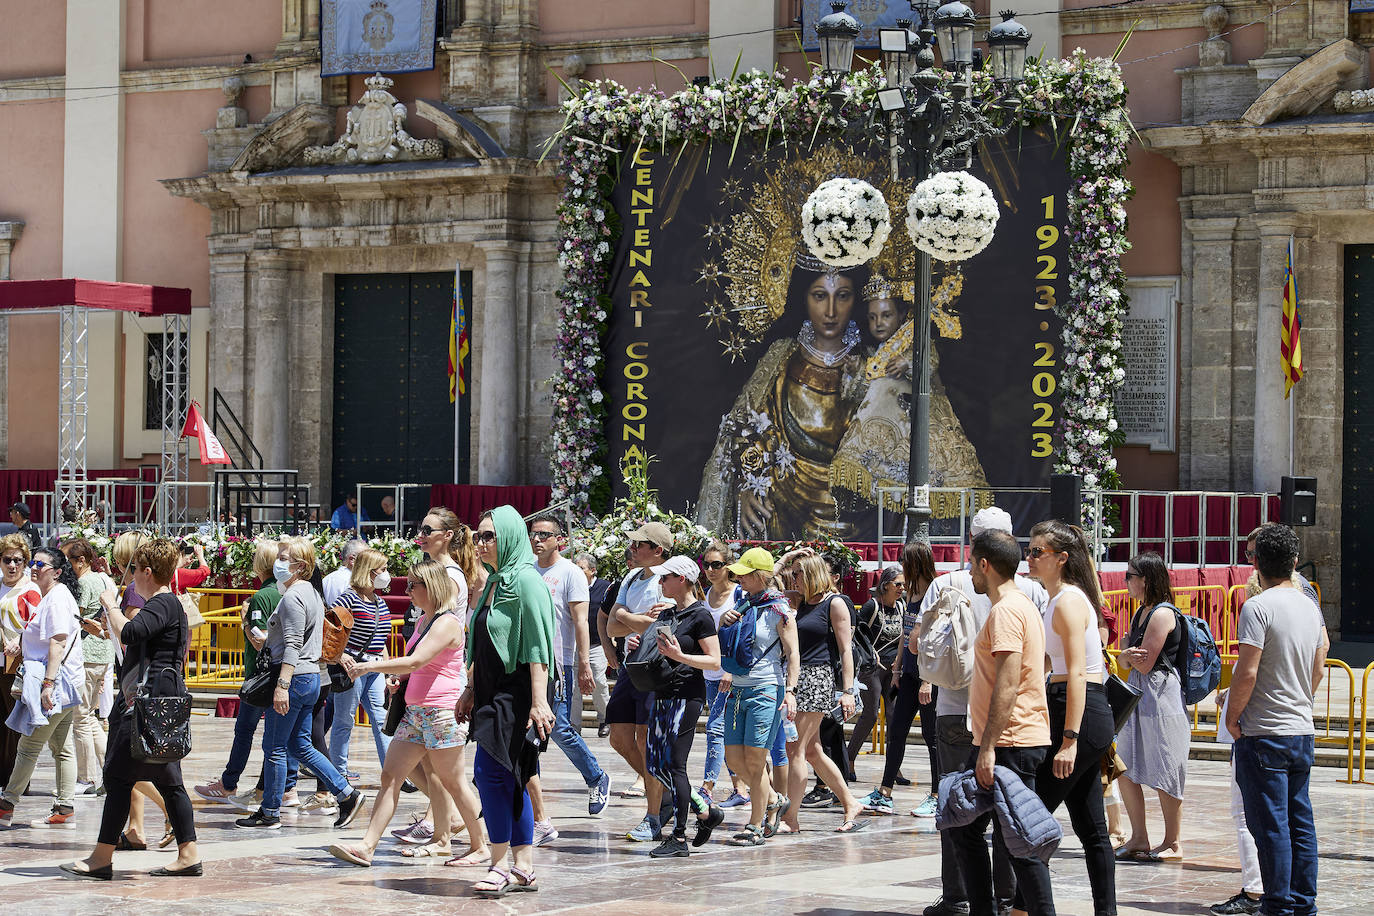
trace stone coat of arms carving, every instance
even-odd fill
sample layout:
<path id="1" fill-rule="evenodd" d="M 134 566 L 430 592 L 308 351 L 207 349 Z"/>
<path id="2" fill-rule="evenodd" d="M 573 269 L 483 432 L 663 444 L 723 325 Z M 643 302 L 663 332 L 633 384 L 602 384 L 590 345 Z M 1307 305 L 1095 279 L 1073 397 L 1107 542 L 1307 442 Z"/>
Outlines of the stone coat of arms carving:
<path id="1" fill-rule="evenodd" d="M 391 161 L 441 159 L 444 154 L 443 143 L 436 139 L 417 140 L 404 129 L 408 109 L 387 90 L 395 83 L 389 78 L 376 74 L 365 81 L 367 88 L 360 100 L 347 114 L 345 133 L 331 145 L 307 147 L 303 153 L 306 165 L 372 163 Z"/>

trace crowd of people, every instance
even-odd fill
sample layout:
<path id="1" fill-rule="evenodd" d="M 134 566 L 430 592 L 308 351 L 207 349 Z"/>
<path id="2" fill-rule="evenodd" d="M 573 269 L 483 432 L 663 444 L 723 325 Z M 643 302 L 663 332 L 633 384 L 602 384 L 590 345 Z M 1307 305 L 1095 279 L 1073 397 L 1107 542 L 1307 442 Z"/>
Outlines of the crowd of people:
<path id="1" fill-rule="evenodd" d="M 1111 616 L 1082 530 L 1054 520 L 1032 526 L 1024 552 L 1006 511 L 986 507 L 972 519 L 970 563 L 938 575 L 929 545 L 912 542 L 857 609 L 841 588 L 841 568 L 808 548 L 781 555 L 712 542 L 699 558 L 674 554 L 670 529 L 652 521 L 626 534 L 629 571 L 619 583 L 600 578 L 594 556 L 563 557 L 568 537 L 560 518 L 499 507 L 471 530 L 446 508 L 431 508 L 417 531 L 424 557 L 408 570 L 404 651 L 390 655 L 387 558 L 359 538 L 344 545 L 339 568 L 323 576 L 310 540 L 294 536 L 257 543 L 253 568 L 262 585 L 241 608 L 246 678 L 271 677 L 264 705 L 240 700 L 229 757 L 219 776 L 193 790 L 204 801 L 240 809 L 243 830 L 277 830 L 288 806 L 346 829 L 368 806 L 349 755 L 358 708 L 369 721 L 382 776 L 362 840 L 328 847 L 335 858 L 370 867 L 405 792 L 424 792 L 427 810 L 390 834 L 409 856 L 440 857 L 446 866 L 484 868 L 471 890 L 486 898 L 539 890 L 533 850 L 558 839 L 539 780 L 542 755 L 554 743 L 586 783 L 588 815 L 602 815 L 614 793 L 611 772 L 581 735 L 583 696 L 593 697 L 599 731 L 638 778 L 618 792 L 645 805 L 625 838 L 651 844 L 652 859 L 688 857 L 724 826 L 727 808 L 748 808 L 723 842 L 748 848 L 819 826 L 850 834 L 893 812 L 910 733 L 918 722 L 930 765 L 925 794 L 910 815 L 935 818 L 941 835 L 941 892 L 925 916 L 1055 913 L 1048 863 L 1061 833 L 1053 815 L 1062 806 L 1082 847 L 1095 916 L 1116 914 L 1116 864 L 1182 862 L 1182 811 L 1191 727 L 1185 700 L 1191 644 L 1163 559 L 1147 552 L 1129 560 L 1125 582 L 1137 609 L 1129 622 Z M 202 874 L 192 807 L 178 762 L 147 762 L 131 755 L 132 709 L 139 694 L 182 695 L 191 622 L 177 595 L 206 577 L 171 541 L 127 532 L 115 541 L 111 566 L 80 538 L 36 548 L 23 532 L 0 538 L 0 629 L 6 661 L 0 692 L 6 723 L 0 743 L 0 826 L 10 826 L 44 750 L 56 763 L 56 798 L 33 828 L 72 828 L 77 795 L 104 795 L 98 842 L 89 857 L 62 867 L 75 878 L 110 880 L 114 851 L 148 848 L 144 800 L 162 808 L 176 859 L 152 874 L 177 878 Z M 1316 840 L 1306 782 L 1313 758 L 1312 698 L 1323 673 L 1328 640 L 1311 585 L 1295 573 L 1298 540 L 1290 528 L 1268 523 L 1251 534 L 1247 552 L 1256 570 L 1238 624 L 1239 655 L 1230 688 L 1219 696 L 1222 739 L 1234 743 L 1232 808 L 1243 867 L 1241 893 L 1211 908 L 1214 914 L 1316 912 Z M 960 678 L 930 659 L 929 626 L 951 612 L 967 621 Z M 851 790 L 857 754 L 885 712 L 886 750 L 881 781 L 864 797 Z M 1119 671 L 1141 697 L 1124 722 L 1109 703 L 1108 682 Z M 1151 843 L 1143 789 L 1156 791 L 1165 834 Z M 1118 785 L 1131 831 L 1123 836 L 1103 798 Z M 255 789 L 239 790 L 255 741 L 263 757 Z M 704 725 L 705 768 L 690 770 L 699 724 Z M 296 792 L 301 768 L 318 781 L 311 797 Z M 1124 646 L 1112 660 L 1118 625 L 1128 628 Z"/>

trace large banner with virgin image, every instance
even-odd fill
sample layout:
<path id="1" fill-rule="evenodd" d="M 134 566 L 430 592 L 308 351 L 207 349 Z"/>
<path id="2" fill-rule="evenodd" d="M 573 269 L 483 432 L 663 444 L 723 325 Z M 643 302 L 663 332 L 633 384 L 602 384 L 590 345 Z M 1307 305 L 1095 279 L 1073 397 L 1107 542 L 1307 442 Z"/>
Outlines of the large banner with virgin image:
<path id="1" fill-rule="evenodd" d="M 664 508 L 689 508 L 701 524 L 725 536 L 788 539 L 825 534 L 854 542 L 877 537 L 880 490 L 888 535 L 902 531 L 913 399 L 912 344 L 916 251 L 906 229 L 906 203 L 916 182 L 893 178 L 884 142 L 777 142 L 771 144 L 639 148 L 626 152 L 611 199 L 622 225 L 608 288 L 612 301 L 604 386 L 609 405 L 610 468 L 633 450 L 655 457 L 650 474 Z M 994 189 L 1001 213 L 994 240 L 986 250 L 962 263 L 933 262 L 930 499 L 936 533 L 957 533 L 961 498 L 939 488 L 976 488 L 980 506 L 994 501 L 1013 512 L 1021 534 L 1048 503 L 1014 491 L 1048 486 L 1059 407 L 1060 323 L 1052 309 L 1068 292 L 1064 200 L 1069 187 L 1062 147 L 1047 130 L 1026 128 L 981 148 L 971 171 Z M 809 254 L 799 229 L 802 204 L 819 183 L 839 175 L 863 179 L 882 191 L 892 211 L 892 231 L 880 256 L 858 268 L 830 269 Z"/>

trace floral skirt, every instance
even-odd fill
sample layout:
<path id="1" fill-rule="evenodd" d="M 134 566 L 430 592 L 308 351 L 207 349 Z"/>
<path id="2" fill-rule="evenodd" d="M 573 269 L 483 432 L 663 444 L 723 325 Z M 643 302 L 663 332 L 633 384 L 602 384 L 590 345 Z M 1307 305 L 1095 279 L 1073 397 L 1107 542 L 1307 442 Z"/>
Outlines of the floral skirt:
<path id="1" fill-rule="evenodd" d="M 449 748 L 465 744 L 467 739 L 467 725 L 457 723 L 452 708 L 444 708 L 408 705 L 393 739 L 413 742 L 429 749 Z"/>

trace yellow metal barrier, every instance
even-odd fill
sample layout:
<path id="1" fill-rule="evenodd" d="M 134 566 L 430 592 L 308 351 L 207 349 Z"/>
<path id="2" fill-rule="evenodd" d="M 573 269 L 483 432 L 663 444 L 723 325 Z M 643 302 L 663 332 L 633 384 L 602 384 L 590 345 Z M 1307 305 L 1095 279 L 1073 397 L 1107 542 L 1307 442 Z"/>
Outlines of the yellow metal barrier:
<path id="1" fill-rule="evenodd" d="M 1354 783 L 1355 707 L 1355 683 L 1354 672 L 1346 663 L 1338 659 L 1326 658 L 1326 676 L 1323 680 L 1326 692 L 1327 707 L 1325 730 L 1315 736 L 1315 744 L 1338 747 L 1344 745 L 1347 751 L 1347 777 L 1343 782 Z M 1346 674 L 1349 686 L 1346 735 L 1344 739 L 1332 734 L 1332 672 L 1337 668 Z"/>
<path id="2" fill-rule="evenodd" d="M 1368 745 L 1368 691 L 1371 672 L 1374 672 L 1374 662 L 1364 668 L 1359 699 L 1360 707 L 1360 748 L 1359 783 L 1366 783 L 1366 760 Z M 1354 724 L 1352 720 L 1351 727 L 1353 737 Z"/>
<path id="3" fill-rule="evenodd" d="M 241 605 L 255 593 L 253 589 L 189 589 L 189 593 L 198 597 L 200 611 L 206 623 L 192 632 L 188 654 L 186 684 L 192 688 L 236 687 L 244 677 L 244 654 L 245 636 L 242 628 Z"/>

